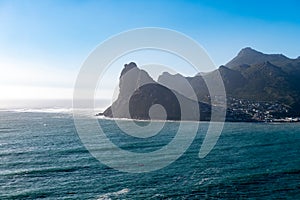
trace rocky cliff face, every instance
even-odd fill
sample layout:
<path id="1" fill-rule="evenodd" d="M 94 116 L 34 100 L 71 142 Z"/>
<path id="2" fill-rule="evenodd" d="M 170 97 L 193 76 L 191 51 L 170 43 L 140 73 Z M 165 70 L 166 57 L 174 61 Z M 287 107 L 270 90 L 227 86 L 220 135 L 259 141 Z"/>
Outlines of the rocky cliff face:
<path id="1" fill-rule="evenodd" d="M 109 117 L 122 118 L 131 118 L 129 111 L 129 103 L 130 99 L 134 92 L 138 90 L 141 86 L 149 84 L 154 84 L 155 82 L 148 74 L 148 73 L 144 71 L 139 69 L 135 63 L 131 62 L 132 63 L 126 64 L 125 63 L 124 68 L 122 71 L 119 80 L 119 95 L 117 99 L 109 108 L 104 111 L 104 115 Z"/>
<path id="2" fill-rule="evenodd" d="M 154 81 L 148 74 L 148 73 L 138 68 L 135 63 L 130 63 L 125 65 L 121 73 L 119 85 L 119 95 L 116 101 L 108 108 L 104 111 L 103 115 L 107 117 L 137 119 L 144 119 L 173 120 L 210 120 L 210 105 L 190 99 L 175 91 Z M 161 105 L 158 108 L 157 105 Z M 196 112 L 199 110 L 200 108 L 200 112 Z"/>

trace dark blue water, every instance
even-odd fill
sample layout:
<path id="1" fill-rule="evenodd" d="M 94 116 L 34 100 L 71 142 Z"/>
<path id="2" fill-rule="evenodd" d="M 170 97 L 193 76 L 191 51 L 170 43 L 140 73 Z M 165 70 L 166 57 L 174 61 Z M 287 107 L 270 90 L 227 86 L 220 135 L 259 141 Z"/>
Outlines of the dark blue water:
<path id="1" fill-rule="evenodd" d="M 151 199 L 243 199 L 247 198 L 258 199 L 300 199 L 300 123 L 288 124 L 227 123 L 215 148 L 204 159 L 199 159 L 198 154 L 208 123 L 201 123 L 197 137 L 183 156 L 169 166 L 154 172 L 138 174 L 119 172 L 104 165 L 90 155 L 81 142 L 76 132 L 71 114 L 53 113 L 0 112 L 0 199 Z M 156 150 L 167 144 L 174 135 L 174 131 L 178 127 L 178 123 L 170 122 L 165 125 L 163 132 L 152 138 L 144 141 L 127 138 L 121 134 L 112 120 L 99 120 L 103 127 L 110 133 L 111 141 L 129 151 L 146 152 Z"/>

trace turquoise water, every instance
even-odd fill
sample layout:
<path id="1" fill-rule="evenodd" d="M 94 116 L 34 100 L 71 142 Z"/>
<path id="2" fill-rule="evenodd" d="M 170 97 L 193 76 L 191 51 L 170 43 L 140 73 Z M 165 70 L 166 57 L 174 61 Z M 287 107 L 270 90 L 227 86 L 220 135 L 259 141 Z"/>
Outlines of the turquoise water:
<path id="1" fill-rule="evenodd" d="M 276 199 L 280 198 L 293 199 L 300 199 L 300 123 L 289 124 L 227 123 L 214 149 L 204 159 L 199 159 L 198 154 L 208 123 L 200 123 L 200 127 L 196 138 L 188 150 L 180 158 L 170 165 L 160 170 L 148 173 L 136 174 L 120 172 L 106 166 L 91 156 L 80 141 L 75 129 L 72 115 L 67 113 L 11 112 L 1 111 L 0 116 L 0 199 L 151 199 L 242 199 L 246 198 L 259 199 Z M 101 119 L 100 123 L 107 133 L 111 140 L 125 150 L 136 152 L 149 152 L 159 149 L 168 143 L 174 136 L 179 123 L 173 122 L 168 122 L 161 133 L 149 139 L 135 139 L 122 134 L 113 121 Z"/>

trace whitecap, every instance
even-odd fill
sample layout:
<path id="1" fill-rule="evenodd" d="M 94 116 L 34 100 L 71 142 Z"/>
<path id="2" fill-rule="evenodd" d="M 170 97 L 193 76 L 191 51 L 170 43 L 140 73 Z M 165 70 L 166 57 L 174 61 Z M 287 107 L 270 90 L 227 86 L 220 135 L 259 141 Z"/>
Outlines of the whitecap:
<path id="1" fill-rule="evenodd" d="M 112 192 L 104 194 L 98 197 L 97 196 L 97 200 L 110 200 L 114 197 L 116 197 L 127 194 L 130 190 L 127 188 L 125 188 L 116 192 Z"/>
<path id="2" fill-rule="evenodd" d="M 72 113 L 72 109 L 70 108 L 18 108 L 16 109 L 1 109 L 1 111 L 16 112 L 23 112 L 40 113 Z"/>

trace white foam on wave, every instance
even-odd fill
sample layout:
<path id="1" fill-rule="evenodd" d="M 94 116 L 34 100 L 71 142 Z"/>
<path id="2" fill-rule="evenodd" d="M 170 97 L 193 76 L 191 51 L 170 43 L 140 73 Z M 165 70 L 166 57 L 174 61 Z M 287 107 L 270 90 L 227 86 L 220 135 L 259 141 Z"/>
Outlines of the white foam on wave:
<path id="1" fill-rule="evenodd" d="M 138 119 L 122 118 L 117 118 L 107 117 L 103 115 L 98 115 L 96 116 L 98 119 L 102 119 L 116 121 L 130 121 L 145 122 L 162 122 L 160 123 L 169 122 L 179 122 L 181 121 L 171 120 L 166 120 L 150 119 Z"/>
<path id="2" fill-rule="evenodd" d="M 112 200 L 110 199 L 115 198 L 119 196 L 127 194 L 130 190 L 127 188 L 125 188 L 116 192 L 112 192 L 104 194 L 98 197 L 97 196 L 97 200 Z"/>
<path id="3" fill-rule="evenodd" d="M 128 121 L 145 122 L 154 122 L 163 123 L 167 122 L 178 123 L 196 123 L 200 124 L 213 123 L 218 123 L 220 122 L 203 121 L 199 121 L 183 120 L 166 120 L 150 119 L 149 120 L 143 119 L 137 119 L 121 118 L 117 118 L 107 117 L 103 115 L 96 115 L 95 117 L 99 119 L 107 120 L 118 121 Z"/>
<path id="4" fill-rule="evenodd" d="M 19 108 L 15 109 L 1 109 L 0 111 L 13 112 L 25 112 L 42 113 L 72 113 L 72 108 Z"/>

